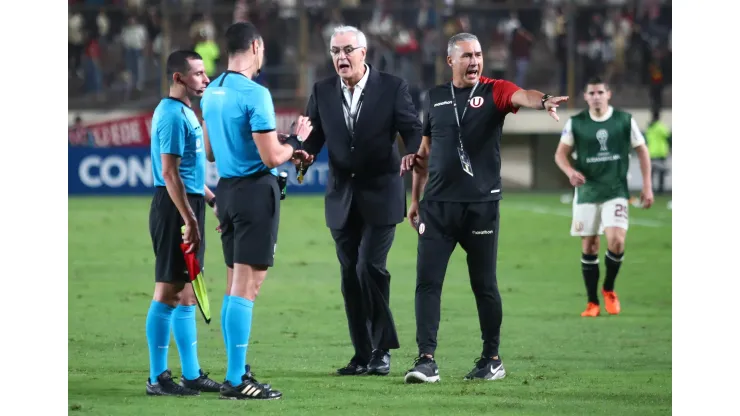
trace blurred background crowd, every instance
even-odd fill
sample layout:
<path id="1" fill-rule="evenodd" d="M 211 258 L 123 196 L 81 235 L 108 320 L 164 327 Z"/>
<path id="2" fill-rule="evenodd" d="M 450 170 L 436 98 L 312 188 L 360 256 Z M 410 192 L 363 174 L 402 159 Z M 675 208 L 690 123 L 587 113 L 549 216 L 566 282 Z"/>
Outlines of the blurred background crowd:
<path id="1" fill-rule="evenodd" d="M 69 0 L 69 111 L 106 108 L 153 108 L 167 88 L 162 63 L 172 49 L 193 48 L 203 56 L 208 75 L 214 77 L 224 70 L 227 62 L 222 35 L 228 25 L 236 21 L 251 21 L 260 29 L 266 44 L 265 65 L 258 81 L 271 89 L 276 105 L 304 106 L 312 83 L 334 72 L 327 47 L 332 28 L 341 24 L 357 25 L 368 37 L 368 62 L 378 68 L 401 76 L 409 82 L 417 105 L 422 102 L 424 90 L 449 78 L 449 69 L 445 63 L 447 38 L 462 30 L 478 35 L 484 51 L 486 76 L 511 80 L 519 85 L 554 94 L 578 95 L 586 78 L 597 74 L 605 76 L 615 92 L 613 103 L 618 106 L 660 109 L 671 106 L 671 1 L 657 0 L 222 0 Z"/>

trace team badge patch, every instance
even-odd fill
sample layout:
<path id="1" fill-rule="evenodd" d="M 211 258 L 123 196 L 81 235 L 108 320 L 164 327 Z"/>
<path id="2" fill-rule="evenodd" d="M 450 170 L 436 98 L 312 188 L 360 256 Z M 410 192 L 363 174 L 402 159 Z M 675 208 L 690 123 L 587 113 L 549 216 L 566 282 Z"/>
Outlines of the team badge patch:
<path id="1" fill-rule="evenodd" d="M 470 106 L 473 108 L 478 108 L 482 106 L 484 102 L 484 101 L 483 97 L 477 96 L 475 97 L 473 97 L 470 102 Z"/>

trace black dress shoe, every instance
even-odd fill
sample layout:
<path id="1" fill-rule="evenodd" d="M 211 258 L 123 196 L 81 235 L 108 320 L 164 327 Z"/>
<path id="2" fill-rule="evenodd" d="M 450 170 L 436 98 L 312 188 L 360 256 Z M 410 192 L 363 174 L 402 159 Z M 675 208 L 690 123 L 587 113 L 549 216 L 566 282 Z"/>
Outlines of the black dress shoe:
<path id="1" fill-rule="evenodd" d="M 388 375 L 390 371 L 391 357 L 389 351 L 375 350 L 373 352 L 373 356 L 368 365 L 368 374 L 375 375 Z"/>
<path id="2" fill-rule="evenodd" d="M 359 375 L 363 375 L 367 373 L 368 369 L 367 364 L 362 363 L 359 359 L 353 358 L 346 366 L 337 370 L 337 374 L 343 376 Z"/>

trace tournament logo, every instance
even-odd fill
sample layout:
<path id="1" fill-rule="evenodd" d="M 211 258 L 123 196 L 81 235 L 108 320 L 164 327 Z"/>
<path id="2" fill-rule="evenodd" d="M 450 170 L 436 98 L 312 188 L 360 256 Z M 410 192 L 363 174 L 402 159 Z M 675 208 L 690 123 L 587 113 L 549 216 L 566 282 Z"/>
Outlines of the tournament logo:
<path id="1" fill-rule="evenodd" d="M 475 97 L 473 97 L 470 102 L 470 106 L 473 108 L 478 108 L 482 106 L 484 102 L 484 101 L 483 97 L 477 96 Z"/>
<path id="2" fill-rule="evenodd" d="M 608 131 L 605 129 L 599 129 L 596 133 L 596 137 L 600 145 L 600 151 L 608 151 L 607 145 L 607 141 L 609 136 Z"/>

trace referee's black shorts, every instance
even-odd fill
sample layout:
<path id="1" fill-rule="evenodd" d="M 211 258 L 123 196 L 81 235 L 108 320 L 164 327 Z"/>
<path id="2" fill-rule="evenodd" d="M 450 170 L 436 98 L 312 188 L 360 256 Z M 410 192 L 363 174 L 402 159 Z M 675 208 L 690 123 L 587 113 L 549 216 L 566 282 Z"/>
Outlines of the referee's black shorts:
<path id="1" fill-rule="evenodd" d="M 170 197 L 165 187 L 157 187 L 151 203 L 149 219 L 149 229 L 156 259 L 155 272 L 155 282 L 175 283 L 190 282 L 189 277 L 181 248 L 182 238 L 181 227 L 185 224 L 176 206 Z M 205 242 L 205 235 L 204 228 L 206 208 L 204 196 L 196 194 L 188 194 L 187 198 L 197 220 L 201 238 L 201 242 L 197 257 L 201 265 L 204 266 Z"/>
<path id="2" fill-rule="evenodd" d="M 278 234 L 280 207 L 280 191 L 276 176 L 268 172 L 247 177 L 227 178 L 220 178 L 216 193 L 224 259 L 227 266 L 233 268 L 235 263 L 269 267 L 273 266 Z"/>

